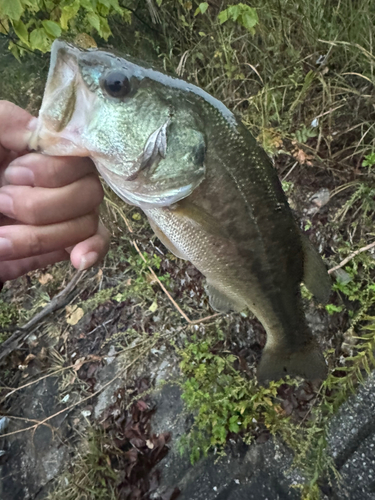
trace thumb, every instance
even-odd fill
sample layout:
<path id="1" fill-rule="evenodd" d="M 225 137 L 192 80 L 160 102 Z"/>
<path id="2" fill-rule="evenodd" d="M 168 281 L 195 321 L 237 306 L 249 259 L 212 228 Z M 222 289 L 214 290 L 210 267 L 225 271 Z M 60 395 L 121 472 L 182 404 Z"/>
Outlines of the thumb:
<path id="1" fill-rule="evenodd" d="M 37 119 L 21 108 L 7 101 L 0 101 L 0 162 L 6 153 L 6 149 L 20 153 L 27 149 L 28 141 L 37 123 Z"/>

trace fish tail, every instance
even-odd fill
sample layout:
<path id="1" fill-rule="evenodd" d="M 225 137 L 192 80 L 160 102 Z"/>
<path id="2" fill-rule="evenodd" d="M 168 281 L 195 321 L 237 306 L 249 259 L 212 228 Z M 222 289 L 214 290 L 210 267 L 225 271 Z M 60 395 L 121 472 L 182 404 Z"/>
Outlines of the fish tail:
<path id="1" fill-rule="evenodd" d="M 257 371 L 257 376 L 259 383 L 264 383 L 271 380 L 276 380 L 283 378 L 287 375 L 292 376 L 300 376 L 308 380 L 322 380 L 326 378 L 328 370 L 324 357 L 318 345 L 313 340 L 310 343 L 306 344 L 299 350 L 288 350 L 285 348 L 274 346 L 267 348 L 267 344 L 264 350 Z"/>

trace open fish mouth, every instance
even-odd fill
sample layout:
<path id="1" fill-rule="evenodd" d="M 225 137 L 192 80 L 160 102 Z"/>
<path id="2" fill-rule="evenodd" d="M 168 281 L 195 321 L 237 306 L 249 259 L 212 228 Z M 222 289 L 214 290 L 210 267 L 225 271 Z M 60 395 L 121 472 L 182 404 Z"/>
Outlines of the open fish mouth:
<path id="1" fill-rule="evenodd" d="M 90 152 L 84 146 L 81 139 L 84 130 L 87 124 L 87 115 L 97 97 L 87 89 L 83 82 L 80 74 L 78 61 L 81 50 L 67 43 L 58 40 L 52 45 L 50 67 L 42 105 L 39 114 L 39 123 L 29 145 L 31 149 L 40 150 L 47 154 L 56 155 L 90 156 Z"/>

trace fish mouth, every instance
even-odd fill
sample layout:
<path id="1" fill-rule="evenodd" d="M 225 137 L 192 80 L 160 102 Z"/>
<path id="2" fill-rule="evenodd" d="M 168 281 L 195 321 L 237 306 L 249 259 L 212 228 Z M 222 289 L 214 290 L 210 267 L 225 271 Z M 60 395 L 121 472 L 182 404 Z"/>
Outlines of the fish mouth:
<path id="1" fill-rule="evenodd" d="M 30 149 L 38 150 L 48 154 L 83 156 L 89 156 L 89 152 L 82 143 L 82 134 L 87 121 L 87 111 L 92 108 L 94 96 L 86 87 L 81 77 L 78 64 L 81 50 L 73 45 L 57 39 L 52 45 L 50 66 L 42 104 L 40 108 L 37 127 L 29 143 Z"/>

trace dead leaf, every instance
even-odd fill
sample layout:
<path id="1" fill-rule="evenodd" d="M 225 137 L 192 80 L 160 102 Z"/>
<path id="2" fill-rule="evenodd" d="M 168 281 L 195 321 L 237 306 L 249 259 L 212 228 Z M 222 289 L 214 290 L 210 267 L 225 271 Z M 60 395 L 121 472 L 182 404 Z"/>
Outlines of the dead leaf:
<path id="1" fill-rule="evenodd" d="M 152 273 L 146 273 L 146 281 L 151 285 L 156 284 L 158 281 Z"/>
<path id="2" fill-rule="evenodd" d="M 67 305 L 65 309 L 66 311 L 66 322 L 71 325 L 76 325 L 84 315 L 84 313 L 83 309 L 75 305 L 71 306 Z"/>
<path id="3" fill-rule="evenodd" d="M 46 274 L 42 274 L 38 280 L 40 284 L 45 285 L 49 282 L 53 280 L 54 279 L 52 275 L 48 273 L 44 273 Z"/>
<path id="4" fill-rule="evenodd" d="M 293 156 L 301 165 L 305 164 L 309 166 L 313 166 L 311 160 L 313 160 L 313 156 L 309 155 L 302 149 L 297 146 L 295 141 L 292 141 L 295 147 L 295 149 L 292 154 L 293 154 Z"/>
<path id="5" fill-rule="evenodd" d="M 24 361 L 23 365 L 28 365 L 32 360 L 36 358 L 37 357 L 33 354 L 31 353 L 29 354 L 28 354 Z"/>
<path id="6" fill-rule="evenodd" d="M 149 449 L 153 449 L 155 445 L 153 444 L 151 440 L 146 440 L 146 445 Z"/>
<path id="7" fill-rule="evenodd" d="M 77 359 L 75 363 L 74 364 L 73 368 L 76 372 L 77 371 L 82 367 L 86 360 L 86 358 L 84 357 Z"/>

